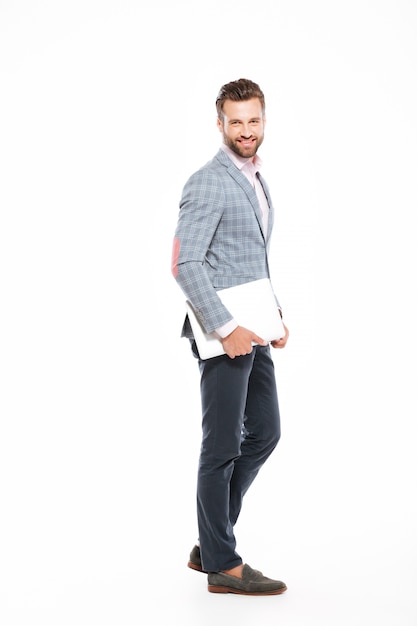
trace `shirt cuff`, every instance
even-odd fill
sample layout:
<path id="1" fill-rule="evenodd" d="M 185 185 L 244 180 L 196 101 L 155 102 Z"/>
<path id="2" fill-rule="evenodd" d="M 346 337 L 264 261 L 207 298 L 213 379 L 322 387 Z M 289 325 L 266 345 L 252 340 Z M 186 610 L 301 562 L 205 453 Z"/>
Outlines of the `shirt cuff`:
<path id="1" fill-rule="evenodd" d="M 214 331 L 220 338 L 220 339 L 224 339 L 226 337 L 238 327 L 238 326 L 237 322 L 233 319 Z"/>

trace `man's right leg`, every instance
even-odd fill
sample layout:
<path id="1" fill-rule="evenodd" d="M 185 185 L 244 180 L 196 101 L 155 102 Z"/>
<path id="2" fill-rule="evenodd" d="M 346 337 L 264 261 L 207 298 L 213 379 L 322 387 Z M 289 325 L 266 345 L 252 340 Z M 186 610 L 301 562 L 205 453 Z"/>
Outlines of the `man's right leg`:
<path id="1" fill-rule="evenodd" d="M 236 551 L 236 541 L 229 517 L 230 495 L 230 484 L 236 459 L 240 457 L 240 449 L 248 383 L 253 361 L 253 353 L 236 359 L 231 359 L 225 355 L 204 361 L 199 361 L 201 377 L 202 429 L 202 440 L 198 472 L 197 491 L 197 514 L 202 566 L 204 570 L 215 572 L 228 570 L 242 564 L 242 560 Z"/>

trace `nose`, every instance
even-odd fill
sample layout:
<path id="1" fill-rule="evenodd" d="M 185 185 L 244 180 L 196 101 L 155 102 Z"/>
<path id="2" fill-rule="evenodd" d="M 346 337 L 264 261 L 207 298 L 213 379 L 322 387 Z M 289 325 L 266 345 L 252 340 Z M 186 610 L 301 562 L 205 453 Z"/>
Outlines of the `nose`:
<path id="1" fill-rule="evenodd" d="M 249 125 L 244 123 L 242 126 L 241 131 L 241 136 L 245 138 L 247 138 L 251 137 L 252 133 L 252 131 Z"/>

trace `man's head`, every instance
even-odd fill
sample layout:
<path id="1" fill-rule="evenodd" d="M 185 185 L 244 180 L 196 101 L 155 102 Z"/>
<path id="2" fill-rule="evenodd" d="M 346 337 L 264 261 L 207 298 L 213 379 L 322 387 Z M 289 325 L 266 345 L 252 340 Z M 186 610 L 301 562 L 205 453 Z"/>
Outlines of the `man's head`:
<path id="1" fill-rule="evenodd" d="M 216 105 L 218 117 L 217 125 L 223 136 L 223 142 L 238 155 L 246 158 L 253 157 L 262 143 L 264 135 L 265 117 L 265 101 L 263 92 L 257 84 L 247 79 L 240 79 L 225 85 L 221 88 L 216 100 Z"/>

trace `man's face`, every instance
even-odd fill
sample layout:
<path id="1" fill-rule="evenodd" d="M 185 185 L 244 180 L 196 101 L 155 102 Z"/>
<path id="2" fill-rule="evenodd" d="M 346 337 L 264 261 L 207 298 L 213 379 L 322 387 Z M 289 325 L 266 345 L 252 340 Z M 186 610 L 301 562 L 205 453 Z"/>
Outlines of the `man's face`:
<path id="1" fill-rule="evenodd" d="M 263 115 L 261 103 L 257 97 L 249 100 L 236 102 L 229 100 L 225 101 L 223 107 L 223 119 L 217 119 L 217 125 L 223 136 L 224 143 L 237 154 L 242 157 L 247 158 L 253 157 L 262 143 L 264 136 L 265 117 Z"/>

